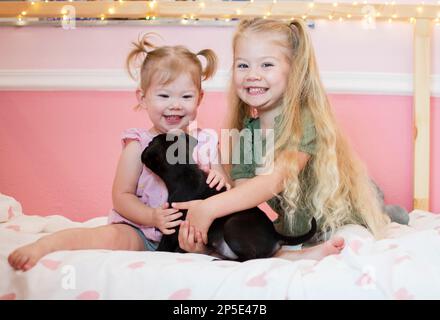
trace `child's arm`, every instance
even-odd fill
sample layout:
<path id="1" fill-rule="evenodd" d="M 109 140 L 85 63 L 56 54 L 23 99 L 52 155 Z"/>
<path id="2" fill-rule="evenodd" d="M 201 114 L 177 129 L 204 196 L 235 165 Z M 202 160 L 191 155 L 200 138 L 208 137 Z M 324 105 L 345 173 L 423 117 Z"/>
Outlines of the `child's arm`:
<path id="1" fill-rule="evenodd" d="M 235 187 L 244 183 L 250 179 L 246 178 L 241 178 L 243 179 L 238 179 L 234 181 L 233 182 L 233 186 Z"/>
<path id="2" fill-rule="evenodd" d="M 157 227 L 162 233 L 169 234 L 174 232 L 174 230 L 168 230 L 180 224 L 181 220 L 176 220 L 183 215 L 175 209 L 167 209 L 167 204 L 161 208 L 151 208 L 142 203 L 136 195 L 136 190 L 139 177 L 142 171 L 141 155 L 142 151 L 140 144 L 134 140 L 128 141 L 121 154 L 117 167 L 116 173 L 113 184 L 112 197 L 114 209 L 125 218 L 137 224 L 147 226 Z"/>
<path id="3" fill-rule="evenodd" d="M 207 181 L 206 181 L 209 185 L 210 188 L 216 187 L 217 190 L 221 190 L 225 186 L 227 190 L 231 189 L 232 184 L 229 176 L 226 172 L 224 168 L 221 164 L 213 164 L 212 163 L 211 168 L 207 173 L 208 173 Z"/>
<path id="4" fill-rule="evenodd" d="M 179 209 L 189 209 L 187 213 L 187 220 L 189 220 L 191 225 L 195 226 L 196 231 L 201 231 L 204 243 L 207 244 L 207 232 L 213 220 L 220 217 L 239 211 L 254 207 L 270 199 L 283 190 L 283 182 L 288 173 L 285 169 L 275 164 L 272 174 L 257 176 L 246 181 L 238 183 L 235 188 L 219 194 L 202 201 L 200 200 L 172 204 L 173 207 Z M 302 152 L 298 152 L 290 157 L 293 161 L 297 160 L 299 171 L 303 169 L 308 160 L 310 155 Z"/>
<path id="5" fill-rule="evenodd" d="M 209 135 L 210 149 L 208 149 L 209 154 L 204 156 L 209 159 L 209 164 L 199 164 L 199 167 L 208 174 L 207 180 L 206 181 L 210 188 L 216 187 L 216 190 L 221 190 L 224 186 L 228 190 L 231 188 L 232 184 L 231 180 L 229 176 L 220 161 L 221 157 L 220 153 L 220 149 L 218 145 L 218 141 L 216 135 Z M 211 153 L 210 150 L 216 150 Z"/>

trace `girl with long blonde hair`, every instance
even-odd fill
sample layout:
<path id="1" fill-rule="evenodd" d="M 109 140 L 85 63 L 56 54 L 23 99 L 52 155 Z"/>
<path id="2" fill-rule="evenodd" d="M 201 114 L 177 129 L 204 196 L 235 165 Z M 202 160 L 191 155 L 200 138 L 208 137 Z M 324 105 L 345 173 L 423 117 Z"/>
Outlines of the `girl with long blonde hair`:
<path id="1" fill-rule="evenodd" d="M 240 160 L 232 165 L 231 176 L 236 186 L 228 191 L 205 200 L 173 204 L 174 209 L 189 209 L 186 220 L 201 233 L 203 241 L 207 241 L 207 230 L 214 219 L 267 202 L 278 215 L 273 224 L 279 233 L 290 236 L 301 236 L 310 231 L 313 218 L 317 222 L 320 233 L 327 242 L 298 252 L 279 252 L 277 256 L 293 260 L 301 258 L 319 259 L 327 255 L 340 253 L 344 245 L 343 238 L 333 235 L 338 228 L 347 224 L 358 224 L 364 226 L 378 239 L 383 235 L 384 228 L 390 220 L 384 212 L 375 187 L 368 175 L 365 167 L 352 151 L 337 125 L 320 78 L 312 44 L 304 23 L 299 20 L 288 23 L 274 20 L 255 18 L 240 22 L 233 39 L 233 77 L 230 89 L 230 128 L 241 130 L 274 130 L 274 147 L 266 147 L 265 162 L 272 161 L 274 170 L 258 175 L 259 163 L 254 153 L 256 136 L 254 133 L 250 148 L 239 144 Z M 245 163 L 246 155 L 252 160 Z"/>

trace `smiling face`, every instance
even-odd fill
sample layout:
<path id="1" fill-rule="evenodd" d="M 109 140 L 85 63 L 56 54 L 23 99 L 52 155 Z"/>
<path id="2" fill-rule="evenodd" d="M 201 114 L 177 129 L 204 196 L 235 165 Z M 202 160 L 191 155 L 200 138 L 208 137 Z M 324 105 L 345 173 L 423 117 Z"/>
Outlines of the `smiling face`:
<path id="1" fill-rule="evenodd" d="M 186 131 L 190 122 L 194 120 L 197 114 L 197 109 L 200 103 L 203 94 L 196 86 L 190 74 L 183 73 L 168 83 L 161 83 L 157 80 L 153 79 L 146 91 L 145 96 L 140 89 L 137 93 L 139 102 L 147 111 L 150 119 L 153 125 L 153 129 L 158 133 L 166 133 L 172 130 L 180 129 Z"/>
<path id="2" fill-rule="evenodd" d="M 263 33 L 249 32 L 241 36 L 236 43 L 234 53 L 234 58 L 233 79 L 237 94 L 241 100 L 250 106 L 255 108 L 260 112 L 270 110 L 279 106 L 287 85 L 288 74 L 290 69 L 286 54 L 286 49 L 278 42 L 282 39 L 271 33 Z"/>

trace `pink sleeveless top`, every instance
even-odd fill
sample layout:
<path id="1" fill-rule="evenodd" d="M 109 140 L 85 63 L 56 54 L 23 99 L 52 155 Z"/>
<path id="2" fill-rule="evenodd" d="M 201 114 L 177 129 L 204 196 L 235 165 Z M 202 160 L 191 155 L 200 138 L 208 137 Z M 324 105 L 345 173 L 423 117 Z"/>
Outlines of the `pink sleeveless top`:
<path id="1" fill-rule="evenodd" d="M 156 208 L 161 206 L 167 201 L 168 193 L 164 182 L 156 175 L 144 165 L 140 176 L 139 177 L 136 192 L 136 196 L 146 205 L 152 208 Z M 198 143 L 194 150 L 193 157 L 195 161 L 200 167 L 207 168 L 211 168 L 211 165 L 220 163 L 218 157 L 218 139 L 215 131 L 206 129 L 198 129 L 195 133 L 190 134 L 197 138 Z M 117 223 L 127 223 L 140 229 L 148 239 L 155 241 L 160 241 L 162 234 L 159 230 L 153 227 L 139 225 L 126 219 L 113 209 L 109 214 L 108 219 L 108 224 Z M 124 148 L 127 139 L 138 141 L 140 144 L 143 151 L 155 136 L 146 129 L 131 128 L 124 131 L 122 135 L 122 144 Z"/>

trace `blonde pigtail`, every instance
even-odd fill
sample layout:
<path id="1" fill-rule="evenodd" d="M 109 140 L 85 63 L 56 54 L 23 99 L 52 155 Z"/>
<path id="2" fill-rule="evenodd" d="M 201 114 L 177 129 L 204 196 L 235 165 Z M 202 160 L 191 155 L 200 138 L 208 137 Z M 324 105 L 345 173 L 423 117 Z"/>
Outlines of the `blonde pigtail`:
<path id="1" fill-rule="evenodd" d="M 136 42 L 132 42 L 134 48 L 129 54 L 126 60 L 126 67 L 129 74 L 132 79 L 137 81 L 138 80 L 136 76 L 136 70 L 143 69 L 138 65 L 135 64 L 140 60 L 142 61 L 141 66 L 145 63 L 146 58 L 149 52 L 150 51 L 155 49 L 155 46 L 151 43 L 149 39 L 153 35 L 157 35 L 153 33 L 149 33 L 144 35 Z"/>
<path id="2" fill-rule="evenodd" d="M 206 65 L 204 69 L 203 71 L 202 69 L 202 80 L 204 81 L 209 79 L 212 78 L 215 73 L 217 69 L 217 57 L 213 50 L 209 49 L 205 49 L 203 50 L 202 50 L 195 55 L 200 56 L 198 55 L 203 56 L 206 60 Z"/>

